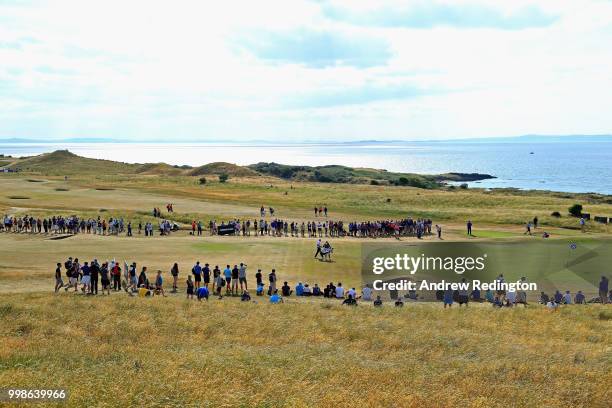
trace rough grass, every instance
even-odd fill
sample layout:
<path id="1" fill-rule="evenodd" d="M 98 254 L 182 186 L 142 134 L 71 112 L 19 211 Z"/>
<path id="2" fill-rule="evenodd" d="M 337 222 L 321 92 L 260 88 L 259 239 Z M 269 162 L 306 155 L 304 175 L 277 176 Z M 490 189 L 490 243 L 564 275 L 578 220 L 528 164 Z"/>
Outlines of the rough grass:
<path id="1" fill-rule="evenodd" d="M 354 220 L 394 218 L 407 216 L 432 218 L 436 222 L 446 226 L 453 225 L 463 228 L 467 219 L 472 219 L 477 229 L 487 225 L 517 228 L 519 233 L 527 221 L 538 215 L 541 226 L 548 230 L 578 228 L 578 220 L 567 215 L 567 208 L 577 202 L 583 203 L 585 211 L 593 215 L 612 216 L 612 204 L 606 203 L 605 199 L 586 195 L 569 195 L 569 199 L 553 193 L 468 190 L 429 190 L 405 187 L 296 182 L 290 182 L 267 178 L 232 178 L 229 183 L 210 182 L 203 186 L 199 185 L 197 178 L 184 176 L 110 175 L 89 175 L 73 176 L 66 182 L 61 178 L 48 177 L 45 183 L 27 183 L 21 176 L 0 174 L 3 191 L 8 195 L 26 195 L 32 197 L 27 208 L 46 210 L 50 213 L 57 213 L 57 209 L 82 211 L 103 208 L 118 212 L 149 211 L 153 206 L 162 207 L 169 202 L 174 202 L 177 217 L 181 214 L 206 219 L 257 217 L 260 205 L 275 207 L 279 217 L 304 220 L 313 219 L 313 205 L 327 205 L 332 219 Z M 588 231 L 606 233 L 606 225 L 590 222 Z M 14 206 L 14 203 L 0 197 L 0 206 Z M 70 188 L 71 194 L 59 193 L 55 188 Z M 564 215 L 560 218 L 549 216 L 555 210 Z M 576 229 L 573 234 L 581 234 Z"/>
<path id="2" fill-rule="evenodd" d="M 3 324 L 0 328 L 0 387 L 67 387 L 70 392 L 69 406 L 252 406 L 275 407 L 323 406 L 385 406 L 408 407 L 441 406 L 494 407 L 573 406 L 604 407 L 609 402 L 611 322 L 599 318 L 601 306 L 566 308 L 551 314 L 538 307 L 497 310 L 487 307 L 444 310 L 438 305 L 407 306 L 400 310 L 390 307 L 376 309 L 363 305 L 351 310 L 334 302 L 290 303 L 273 306 L 263 302 L 245 305 L 233 299 L 213 300 L 205 304 L 179 297 L 129 298 L 123 294 L 95 298 L 63 293 L 3 296 L 0 307 Z"/>

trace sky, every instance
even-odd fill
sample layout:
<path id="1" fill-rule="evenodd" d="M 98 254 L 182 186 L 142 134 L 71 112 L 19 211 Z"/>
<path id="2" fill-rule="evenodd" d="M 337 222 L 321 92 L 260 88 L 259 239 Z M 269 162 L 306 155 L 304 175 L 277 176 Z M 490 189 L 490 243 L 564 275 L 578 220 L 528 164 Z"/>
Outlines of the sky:
<path id="1" fill-rule="evenodd" d="M 204 1 L 166 1 L 0 0 L 0 138 L 110 138 L 119 140 L 176 141 L 272 140 L 277 141 L 425 140 L 525 135 L 612 134 L 612 0 L 511 0 L 438 0 Z"/>

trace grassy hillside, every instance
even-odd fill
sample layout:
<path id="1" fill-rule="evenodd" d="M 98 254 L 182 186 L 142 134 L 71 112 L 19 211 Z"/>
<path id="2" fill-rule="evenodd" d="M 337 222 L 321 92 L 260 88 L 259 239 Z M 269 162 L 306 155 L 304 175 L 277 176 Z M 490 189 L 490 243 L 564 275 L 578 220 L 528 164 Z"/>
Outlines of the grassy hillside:
<path id="1" fill-rule="evenodd" d="M 186 173 L 191 176 L 213 175 L 217 175 L 226 174 L 232 177 L 252 177 L 260 175 L 256 172 L 247 167 L 239 166 L 234 164 L 223 162 L 217 162 L 213 163 L 210 163 L 196 168 Z"/>
<path id="2" fill-rule="evenodd" d="M 111 174 L 132 173 L 138 169 L 139 165 L 118 162 L 107 160 L 92 159 L 81 157 L 72 153 L 67 150 L 60 150 L 53 152 L 18 160 L 8 167 L 25 172 L 32 172 L 50 175 L 97 174 Z"/>
<path id="3" fill-rule="evenodd" d="M 207 303 L 185 300 L 181 294 L 165 298 L 129 298 L 123 292 L 96 298 L 64 293 L 3 295 L 0 305 L 0 387 L 68 388 L 70 396 L 67 406 L 257 406 L 266 407 L 359 406 L 419 407 L 434 406 L 493 407 L 572 406 L 604 407 L 609 402 L 611 313 L 600 306 L 568 307 L 554 314 L 537 307 L 498 310 L 473 305 L 468 309 L 443 310 L 439 305 L 410 305 L 398 310 L 388 305 L 380 309 L 362 305 L 355 308 L 342 307 L 336 301 L 292 302 L 274 306 L 262 301 L 245 304 L 234 299 L 212 300 Z"/>
<path id="4" fill-rule="evenodd" d="M 295 166 L 272 163 L 262 163 L 264 162 L 248 166 L 252 169 L 260 173 L 288 180 L 333 183 L 383 184 L 387 185 L 391 184 L 409 186 L 423 188 L 435 188 L 439 186 L 434 177 L 414 174 L 388 172 L 384 170 L 380 170 L 363 168 L 354 168 L 337 165 L 320 166 L 316 167 L 304 166 Z"/>

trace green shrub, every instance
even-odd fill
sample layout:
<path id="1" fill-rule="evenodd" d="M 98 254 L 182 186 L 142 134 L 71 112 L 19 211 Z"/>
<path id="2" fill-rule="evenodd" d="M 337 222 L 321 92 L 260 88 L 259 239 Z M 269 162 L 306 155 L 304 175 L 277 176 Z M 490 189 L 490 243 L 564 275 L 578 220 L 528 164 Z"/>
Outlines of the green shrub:
<path id="1" fill-rule="evenodd" d="M 219 175 L 219 182 L 224 183 L 229 179 L 229 175 L 225 173 Z"/>
<path id="2" fill-rule="evenodd" d="M 581 204 L 575 204 L 570 207 L 569 207 L 568 211 L 572 216 L 576 217 L 580 217 L 582 213 L 583 207 Z"/>

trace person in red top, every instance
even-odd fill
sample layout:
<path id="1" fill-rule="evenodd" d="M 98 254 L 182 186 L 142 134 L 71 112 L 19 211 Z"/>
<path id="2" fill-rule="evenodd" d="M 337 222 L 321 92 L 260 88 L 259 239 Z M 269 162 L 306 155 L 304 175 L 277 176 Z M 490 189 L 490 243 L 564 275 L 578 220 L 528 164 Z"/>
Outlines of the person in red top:
<path id="1" fill-rule="evenodd" d="M 113 280 L 113 287 L 115 291 L 117 291 L 121 290 L 121 280 L 120 282 L 121 276 L 121 269 L 118 263 L 115 263 L 111 271 L 112 276 Z"/>
<path id="2" fill-rule="evenodd" d="M 196 223 L 194 219 L 192 222 L 192 235 L 195 235 L 196 225 Z"/>

